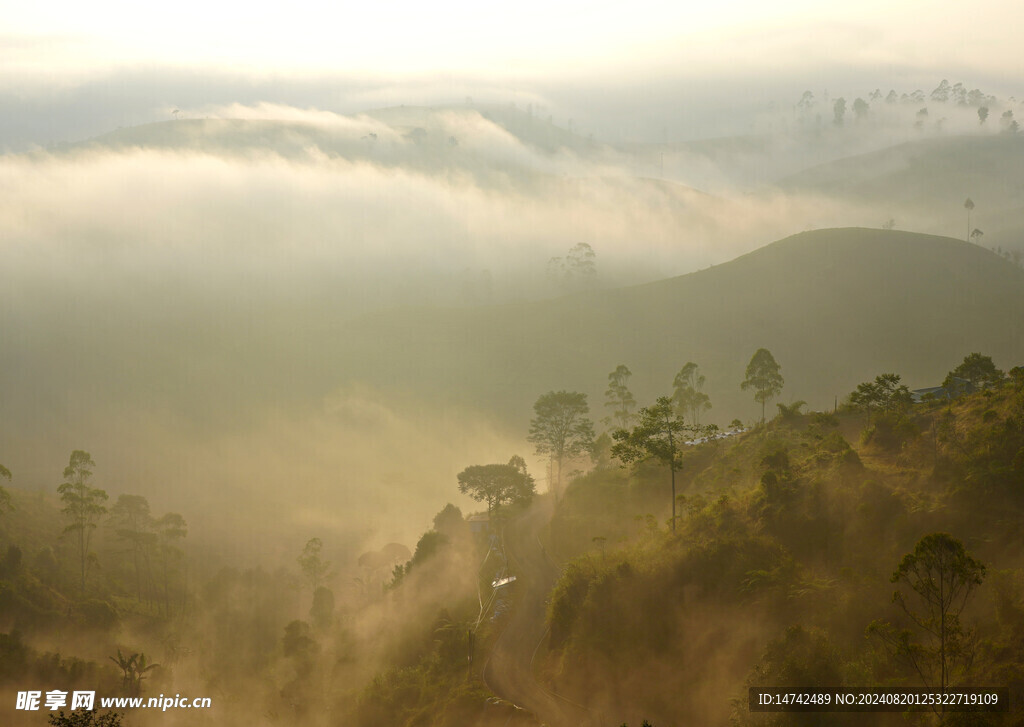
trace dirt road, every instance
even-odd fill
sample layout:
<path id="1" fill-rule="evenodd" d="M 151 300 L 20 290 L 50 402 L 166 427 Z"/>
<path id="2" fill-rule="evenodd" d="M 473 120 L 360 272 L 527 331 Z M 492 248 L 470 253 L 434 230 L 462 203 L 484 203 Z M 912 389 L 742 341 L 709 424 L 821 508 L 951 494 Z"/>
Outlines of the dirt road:
<path id="1" fill-rule="evenodd" d="M 504 544 L 511 572 L 518 578 L 512 587 L 516 589 L 505 627 L 483 669 L 484 680 L 495 694 L 529 711 L 550 727 L 583 727 L 590 724 L 590 714 L 586 708 L 564 699 L 549 691 L 534 676 L 533 665 L 535 654 L 539 662 L 546 647 L 545 601 L 559 575 L 559 570 L 543 549 L 541 537 L 550 521 L 554 504 L 550 496 L 535 498 L 528 512 L 504 526 Z"/>

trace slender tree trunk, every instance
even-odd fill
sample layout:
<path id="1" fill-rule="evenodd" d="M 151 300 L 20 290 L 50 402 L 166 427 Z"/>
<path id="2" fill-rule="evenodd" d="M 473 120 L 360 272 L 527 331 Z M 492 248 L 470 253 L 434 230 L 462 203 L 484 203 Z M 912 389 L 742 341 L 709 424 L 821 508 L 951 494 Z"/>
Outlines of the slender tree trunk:
<path id="1" fill-rule="evenodd" d="M 168 583 L 167 558 L 167 555 L 165 552 L 163 560 L 163 569 L 164 613 L 165 617 L 170 615 L 170 607 Z"/>
<path id="2" fill-rule="evenodd" d="M 139 561 L 139 545 L 137 540 L 133 549 L 133 554 L 134 568 L 136 577 L 137 595 L 137 599 L 140 604 L 142 603 L 141 575 Z"/>
<path id="3" fill-rule="evenodd" d="M 674 532 L 676 528 L 676 492 L 675 469 L 674 464 L 670 468 L 671 473 L 672 493 L 672 531 Z"/>
<path id="4" fill-rule="evenodd" d="M 85 525 L 84 522 L 80 524 L 80 559 L 81 581 L 81 593 L 83 600 L 85 593 L 85 564 L 86 558 L 84 533 L 85 529 Z"/>
<path id="5" fill-rule="evenodd" d="M 940 658 L 941 680 L 941 693 L 945 693 L 947 681 L 946 654 L 946 631 L 945 627 L 946 619 L 946 607 L 944 597 L 944 581 L 941 571 L 939 577 L 939 597 L 940 619 Z"/>
<path id="6" fill-rule="evenodd" d="M 555 495 L 555 500 L 557 503 L 560 499 L 562 486 L 562 464 L 564 455 L 560 453 L 557 458 L 558 471 L 557 480 L 557 485 Z"/>
<path id="7" fill-rule="evenodd" d="M 670 455 L 671 455 L 670 467 L 672 496 L 672 524 L 671 529 L 675 533 L 676 525 L 676 488 L 675 473 L 676 469 L 675 462 L 675 458 L 676 450 L 670 422 L 666 419 L 666 430 L 668 435 Z"/>

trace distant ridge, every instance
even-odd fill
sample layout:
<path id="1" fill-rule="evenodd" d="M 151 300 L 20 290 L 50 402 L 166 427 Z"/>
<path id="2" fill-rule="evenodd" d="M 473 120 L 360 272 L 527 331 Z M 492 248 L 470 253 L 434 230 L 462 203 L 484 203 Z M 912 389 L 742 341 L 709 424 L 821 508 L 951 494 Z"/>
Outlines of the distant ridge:
<path id="1" fill-rule="evenodd" d="M 1005 367 L 1024 363 L 1024 271 L 987 250 L 949 238 L 898 231 L 850 228 L 806 232 L 783 239 L 720 266 L 636 287 L 580 294 L 536 303 L 458 310 L 410 310 L 367 317 L 348 331 L 359 354 L 349 359 L 354 376 L 406 382 L 415 388 L 435 386 L 465 403 L 527 413 L 536 395 L 550 389 L 573 388 L 589 392 L 599 416 L 607 374 L 620 362 L 632 368 L 634 390 L 642 401 L 670 392 L 674 373 L 692 359 L 707 375 L 707 389 L 714 405 L 711 416 L 726 421 L 754 416 L 754 404 L 739 388 L 748 359 L 758 347 L 768 347 L 781 364 L 786 386 L 781 400 L 805 399 L 814 407 L 830 406 L 862 381 L 886 371 L 899 372 L 910 386 L 926 386 L 938 381 L 970 351 L 983 351 Z"/>

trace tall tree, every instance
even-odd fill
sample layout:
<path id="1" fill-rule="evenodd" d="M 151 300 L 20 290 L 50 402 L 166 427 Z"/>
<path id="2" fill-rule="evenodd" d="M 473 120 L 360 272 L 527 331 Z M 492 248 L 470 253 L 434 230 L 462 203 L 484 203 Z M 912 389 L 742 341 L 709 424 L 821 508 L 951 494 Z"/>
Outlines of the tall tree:
<path id="1" fill-rule="evenodd" d="M 489 516 L 493 509 L 505 503 L 520 502 L 528 502 L 536 492 L 533 478 L 527 472 L 525 462 L 521 457 L 514 456 L 508 464 L 475 465 L 468 467 L 457 475 L 459 491 L 479 502 L 483 501 L 487 503 Z"/>
<path id="2" fill-rule="evenodd" d="M 597 276 L 596 259 L 596 253 L 588 243 L 578 243 L 571 248 L 564 257 L 553 257 L 549 259 L 546 271 L 546 276 L 549 283 L 569 291 L 582 290 L 593 286 Z"/>
<path id="3" fill-rule="evenodd" d="M 187 523 L 179 513 L 166 513 L 153 524 L 159 540 L 162 568 L 165 612 L 170 615 L 170 565 L 173 560 L 181 561 L 182 553 L 174 544 L 187 536 Z"/>
<path id="4" fill-rule="evenodd" d="M 673 399 L 680 415 L 688 416 L 692 425 L 698 426 L 701 413 L 712 408 L 708 395 L 702 391 L 706 378 L 700 373 L 698 365 L 689 361 L 676 375 L 673 382 L 674 388 Z"/>
<path id="5" fill-rule="evenodd" d="M 741 384 L 741 390 L 754 389 L 754 400 L 762 404 L 762 424 L 765 419 L 765 403 L 780 394 L 784 384 L 784 380 L 780 372 L 780 367 L 770 352 L 764 348 L 760 348 L 754 354 L 746 369 L 746 378 Z"/>
<path id="6" fill-rule="evenodd" d="M 10 495 L 4 487 L 0 486 L 0 514 L 1 514 L 12 509 Z M 6 480 L 11 481 L 12 477 L 11 471 L 4 466 L 5 465 L 0 464 L 0 476 Z"/>
<path id="7" fill-rule="evenodd" d="M 557 465 L 557 477 L 554 491 L 556 499 L 560 496 L 562 481 L 562 472 L 565 459 L 578 456 L 591 448 L 594 436 L 593 425 L 587 415 L 589 411 L 586 394 L 562 391 L 543 394 L 534 405 L 535 416 L 531 421 L 527 440 L 535 445 L 537 454 L 549 455 L 552 466 Z"/>
<path id="8" fill-rule="evenodd" d="M 857 121 L 859 122 L 864 120 L 867 116 L 870 106 L 863 98 L 858 97 L 853 104 L 853 109 Z"/>
<path id="9" fill-rule="evenodd" d="M 858 385 L 856 390 L 848 396 L 851 405 L 861 410 L 870 416 L 876 411 L 900 413 L 908 409 L 912 402 L 911 393 L 907 386 L 900 383 L 901 377 L 894 373 L 878 375 L 873 382 L 865 382 Z"/>
<path id="10" fill-rule="evenodd" d="M 149 557 L 156 540 L 156 535 L 153 531 L 153 523 L 148 502 L 144 496 L 121 494 L 111 510 L 111 519 L 117 538 L 125 543 L 128 551 L 131 555 L 136 582 L 137 600 L 142 603 L 142 572 L 144 564 L 148 574 Z"/>
<path id="11" fill-rule="evenodd" d="M 628 381 L 632 374 L 627 366 L 620 363 L 615 370 L 608 375 L 609 386 L 605 393 L 606 398 L 605 407 L 612 409 L 612 415 L 604 421 L 616 423 L 618 427 L 627 427 L 633 417 L 632 411 L 636 406 L 635 398 L 628 388 Z"/>
<path id="12" fill-rule="evenodd" d="M 1005 374 L 996 367 L 991 357 L 976 352 L 968 355 L 958 366 L 948 373 L 943 385 L 947 391 L 954 395 L 960 393 L 963 386 L 957 380 L 964 380 L 970 383 L 971 387 L 976 389 L 994 385 L 1003 380 Z"/>
<path id="13" fill-rule="evenodd" d="M 310 583 L 312 590 L 314 594 L 323 583 L 331 564 L 321 558 L 322 546 L 322 540 L 314 537 L 307 542 L 298 560 L 301 570 Z"/>
<path id="14" fill-rule="evenodd" d="M 834 117 L 834 124 L 837 126 L 843 126 L 846 109 L 846 102 L 844 98 L 841 97 L 835 100 L 833 107 Z"/>
<path id="15" fill-rule="evenodd" d="M 571 248 L 566 257 L 566 275 L 570 280 L 578 285 L 585 286 L 591 285 L 596 278 L 597 273 L 596 264 L 596 253 L 588 243 L 578 243 Z"/>
<path id="16" fill-rule="evenodd" d="M 78 549 L 80 558 L 81 592 L 84 597 L 90 543 L 92 534 L 100 517 L 107 512 L 103 504 L 109 498 L 104 490 L 91 487 L 89 483 L 95 464 L 88 452 L 75 449 L 70 456 L 68 465 L 63 472 L 65 480 L 58 488 L 64 507 L 62 511 L 70 523 L 64 528 L 64 533 L 77 533 Z"/>
<path id="17" fill-rule="evenodd" d="M 677 412 L 670 397 L 659 397 L 654 405 L 640 410 L 638 424 L 631 430 L 619 429 L 612 434 L 616 443 L 612 448 L 612 454 L 626 464 L 649 458 L 654 458 L 670 469 L 672 504 L 672 530 L 676 528 L 676 472 L 681 469 L 681 452 L 688 435 L 694 435 L 708 429 L 688 424 Z"/>
<path id="18" fill-rule="evenodd" d="M 934 533 L 921 538 L 912 553 L 906 554 L 889 580 L 912 591 L 916 597 L 897 589 L 893 595 L 893 600 L 922 632 L 927 643 L 916 642 L 910 630 L 897 631 L 887 623 L 875 622 L 869 631 L 885 639 L 896 657 L 909 662 L 928 688 L 938 687 L 943 693 L 950 686 L 959 667 L 961 673 L 968 668 L 971 660 L 971 635 L 960 622 L 960 616 L 972 591 L 982 583 L 986 570 L 985 566 L 968 554 L 962 543 L 946 533 Z"/>

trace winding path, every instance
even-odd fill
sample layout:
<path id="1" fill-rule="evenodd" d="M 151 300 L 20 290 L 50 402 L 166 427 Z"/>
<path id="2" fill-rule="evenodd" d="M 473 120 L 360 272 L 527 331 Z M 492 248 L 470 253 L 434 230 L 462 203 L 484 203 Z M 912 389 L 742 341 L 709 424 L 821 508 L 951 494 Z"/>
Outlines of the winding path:
<path id="1" fill-rule="evenodd" d="M 555 504 L 550 496 L 536 497 L 529 509 L 521 516 L 507 523 L 504 528 L 503 539 L 511 573 L 517 577 L 513 602 L 505 626 L 483 668 L 483 680 L 495 694 L 532 713 L 549 727 L 582 727 L 591 723 L 588 709 L 550 691 L 534 677 L 533 661 L 546 642 L 546 600 L 560 573 L 559 569 L 544 550 L 540 538 L 551 518 Z"/>

